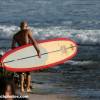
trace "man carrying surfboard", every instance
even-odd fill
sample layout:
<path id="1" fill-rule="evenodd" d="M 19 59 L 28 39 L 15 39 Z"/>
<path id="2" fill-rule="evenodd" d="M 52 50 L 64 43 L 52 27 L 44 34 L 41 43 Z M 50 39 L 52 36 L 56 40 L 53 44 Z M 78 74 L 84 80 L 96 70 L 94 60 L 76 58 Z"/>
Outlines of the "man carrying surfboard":
<path id="1" fill-rule="evenodd" d="M 32 33 L 30 29 L 28 29 L 28 23 L 25 21 L 24 21 L 20 23 L 20 31 L 16 33 L 13 37 L 12 43 L 12 47 L 10 48 L 14 49 L 16 47 L 16 43 L 19 45 L 17 46 L 22 46 L 28 44 L 33 44 L 33 45 L 37 52 L 38 57 L 40 58 L 41 54 L 40 56 L 40 51 L 38 45 L 38 44 L 34 38 L 32 38 Z M 26 72 L 27 76 L 28 83 L 27 84 L 27 92 L 30 92 L 32 90 L 30 89 L 31 79 L 30 72 Z M 21 76 L 21 92 L 24 92 L 24 75 L 22 71 Z"/>

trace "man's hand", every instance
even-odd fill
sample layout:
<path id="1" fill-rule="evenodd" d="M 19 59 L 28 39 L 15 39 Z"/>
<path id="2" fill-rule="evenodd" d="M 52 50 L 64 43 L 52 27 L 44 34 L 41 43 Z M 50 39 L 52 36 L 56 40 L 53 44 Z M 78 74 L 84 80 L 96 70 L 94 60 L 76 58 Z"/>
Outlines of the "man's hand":
<path id="1" fill-rule="evenodd" d="M 37 53 L 38 57 L 41 58 L 40 50 L 38 50 Z"/>

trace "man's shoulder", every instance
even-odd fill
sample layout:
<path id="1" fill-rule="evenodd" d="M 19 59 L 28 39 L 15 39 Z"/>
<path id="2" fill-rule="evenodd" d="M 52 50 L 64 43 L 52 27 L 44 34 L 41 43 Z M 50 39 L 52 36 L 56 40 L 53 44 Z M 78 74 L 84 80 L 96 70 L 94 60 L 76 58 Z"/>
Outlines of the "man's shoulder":
<path id="1" fill-rule="evenodd" d="M 28 30 L 25 30 L 25 32 L 28 36 L 28 34 L 32 34 L 32 31 L 30 29 L 26 29 Z"/>
<path id="2" fill-rule="evenodd" d="M 20 32 L 21 31 L 18 32 L 13 35 L 14 40 L 16 37 L 17 36 L 18 36 Z"/>
<path id="3" fill-rule="evenodd" d="M 29 32 L 27 33 L 31 32 L 31 29 L 26 29 L 26 32 Z"/>

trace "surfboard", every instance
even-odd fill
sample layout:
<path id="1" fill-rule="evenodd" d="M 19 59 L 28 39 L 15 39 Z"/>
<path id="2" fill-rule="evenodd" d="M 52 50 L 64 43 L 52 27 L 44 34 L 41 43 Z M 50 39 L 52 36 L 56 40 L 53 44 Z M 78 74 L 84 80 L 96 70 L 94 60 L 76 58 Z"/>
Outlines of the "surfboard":
<path id="1" fill-rule="evenodd" d="M 18 47 L 5 53 L 1 59 L 1 61 L 4 65 L 4 68 L 7 70 L 15 72 L 24 72 L 38 70 L 46 68 L 49 68 L 55 66 L 59 64 L 61 64 L 73 58 L 77 53 L 77 45 L 73 40 L 65 38 L 55 38 L 57 39 L 43 40 L 38 42 L 39 48 L 41 53 L 41 57 L 40 59 L 37 55 L 37 53 L 33 45 L 31 44 L 26 45 Z"/>

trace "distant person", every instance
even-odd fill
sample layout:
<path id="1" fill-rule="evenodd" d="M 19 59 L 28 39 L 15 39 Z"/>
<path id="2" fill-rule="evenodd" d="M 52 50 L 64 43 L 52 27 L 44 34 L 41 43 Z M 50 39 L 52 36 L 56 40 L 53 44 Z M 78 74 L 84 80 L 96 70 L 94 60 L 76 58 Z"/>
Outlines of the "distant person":
<path id="1" fill-rule="evenodd" d="M 15 90 L 14 83 L 10 81 L 5 81 L 3 89 L 3 95 L 7 97 L 8 96 L 15 96 L 16 94 L 15 93 L 16 91 Z M 14 98 L 12 97 L 10 98 L 2 98 L 5 100 L 14 100 Z"/>
<path id="2" fill-rule="evenodd" d="M 5 81 L 3 86 L 3 90 L 2 95 L 5 96 L 1 99 L 4 100 L 28 100 L 28 98 L 22 97 L 20 96 L 22 95 L 17 95 L 16 93 L 16 89 L 14 83 L 14 81 Z"/>
<path id="3" fill-rule="evenodd" d="M 16 33 L 13 37 L 12 45 L 12 49 L 14 49 L 16 47 L 16 43 L 19 45 L 17 46 L 22 46 L 28 44 L 33 44 L 33 45 L 37 52 L 37 54 L 40 58 L 41 54 L 40 56 L 40 51 L 38 45 L 38 44 L 34 38 L 32 38 L 32 33 L 30 29 L 28 27 L 28 23 L 25 21 L 24 21 L 20 23 L 20 31 Z M 31 79 L 30 72 L 26 72 L 25 74 L 27 74 L 27 81 L 28 79 L 27 86 L 27 92 L 31 92 L 30 86 L 31 82 Z M 24 74 L 22 71 L 21 76 L 21 92 L 24 92 Z"/>

